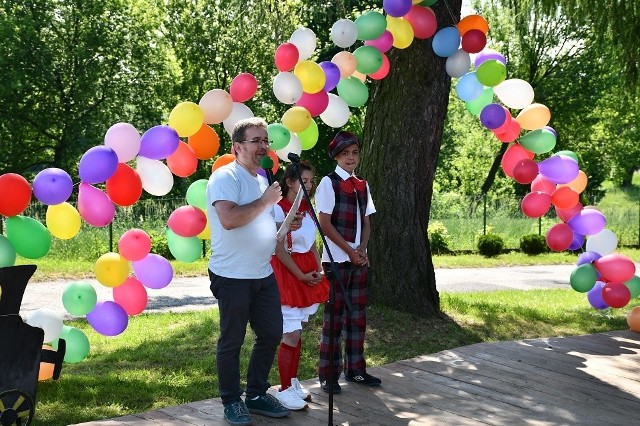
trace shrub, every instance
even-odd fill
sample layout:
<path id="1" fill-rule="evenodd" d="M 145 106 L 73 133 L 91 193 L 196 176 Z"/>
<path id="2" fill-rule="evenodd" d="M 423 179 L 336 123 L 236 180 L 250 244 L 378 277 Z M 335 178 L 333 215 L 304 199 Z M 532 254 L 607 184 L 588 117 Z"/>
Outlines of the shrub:
<path id="1" fill-rule="evenodd" d="M 170 251 L 166 237 L 164 232 L 152 231 L 148 231 L 151 241 L 151 252 L 159 255 L 169 260 L 173 260 L 175 258 Z"/>
<path id="2" fill-rule="evenodd" d="M 450 252 L 449 245 L 450 241 L 450 237 L 448 231 L 446 227 L 443 223 L 438 221 L 434 221 L 429 224 L 428 229 L 428 234 L 430 246 L 432 252 L 438 254 L 446 253 Z"/>
<path id="3" fill-rule="evenodd" d="M 478 244 L 478 249 L 481 255 L 488 257 L 494 257 L 500 254 L 504 247 L 504 243 L 503 238 L 496 234 L 487 234 L 479 237 Z"/>
<path id="4" fill-rule="evenodd" d="M 533 234 L 522 236 L 520 243 L 520 248 L 523 253 L 530 255 L 537 255 L 548 251 L 546 239 L 543 235 Z"/>

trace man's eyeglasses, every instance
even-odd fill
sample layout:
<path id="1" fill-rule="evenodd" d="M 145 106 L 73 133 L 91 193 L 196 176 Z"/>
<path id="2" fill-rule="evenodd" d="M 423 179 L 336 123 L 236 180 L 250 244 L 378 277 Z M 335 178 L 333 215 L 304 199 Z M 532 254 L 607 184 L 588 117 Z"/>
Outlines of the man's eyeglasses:
<path id="1" fill-rule="evenodd" d="M 269 146 L 273 143 L 267 139 L 258 138 L 254 138 L 254 139 L 240 141 L 243 142 L 247 142 L 255 144 L 264 144 Z"/>

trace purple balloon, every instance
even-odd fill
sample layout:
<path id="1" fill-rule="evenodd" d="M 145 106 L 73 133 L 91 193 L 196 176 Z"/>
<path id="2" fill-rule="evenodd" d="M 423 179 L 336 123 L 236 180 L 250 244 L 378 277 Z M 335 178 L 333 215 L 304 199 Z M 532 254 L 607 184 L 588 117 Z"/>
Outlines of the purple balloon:
<path id="1" fill-rule="evenodd" d="M 171 281 L 173 277 L 173 270 L 171 265 L 167 259 L 159 255 L 151 253 L 141 260 L 132 262 L 134 273 L 136 277 L 145 287 L 153 289 L 160 289 L 166 287 Z"/>
<path id="2" fill-rule="evenodd" d="M 128 327 L 128 317 L 124 308 L 115 302 L 111 301 L 98 301 L 93 310 L 86 315 L 86 318 L 90 325 L 99 333 L 106 336 L 115 336 L 123 332 Z"/>
<path id="3" fill-rule="evenodd" d="M 319 64 L 323 70 L 326 78 L 325 83 L 323 90 L 326 92 L 333 90 L 337 85 L 340 79 L 340 70 L 338 66 L 334 63 L 329 61 L 324 61 Z"/>
<path id="4" fill-rule="evenodd" d="M 571 250 L 577 250 L 581 248 L 584 244 L 585 240 L 585 236 L 577 233 L 573 232 L 573 239 L 571 244 L 568 249 Z"/>
<path id="5" fill-rule="evenodd" d="M 550 126 L 544 126 L 543 129 L 545 129 L 553 133 L 553 134 L 557 139 L 557 132 Z"/>
<path id="6" fill-rule="evenodd" d="M 587 292 L 587 298 L 590 304 L 596 309 L 600 310 L 608 308 L 610 306 L 602 299 L 602 291 L 606 283 L 597 280 L 593 288 Z"/>
<path id="7" fill-rule="evenodd" d="M 476 69 L 480 66 L 479 65 L 488 60 L 496 60 L 506 65 L 506 61 L 503 55 L 496 51 L 491 49 L 486 48 L 477 54 L 474 60 L 474 65 Z"/>
<path id="8" fill-rule="evenodd" d="M 79 164 L 79 173 L 81 181 L 91 184 L 104 182 L 114 174 L 118 166 L 118 157 L 115 151 L 111 148 L 104 146 L 95 146 L 86 151 L 81 158 Z"/>
<path id="9" fill-rule="evenodd" d="M 383 8 L 386 13 L 390 16 L 399 18 L 404 16 L 410 11 L 412 4 L 412 0 L 383 0 Z"/>
<path id="10" fill-rule="evenodd" d="M 381 36 L 376 39 L 372 40 L 368 40 L 364 42 L 364 45 L 370 45 L 375 47 L 383 53 L 387 52 L 393 45 L 393 35 L 389 30 L 385 30 Z"/>
<path id="11" fill-rule="evenodd" d="M 604 229 L 606 225 L 606 219 L 602 213 L 598 210 L 589 208 L 590 209 L 584 209 L 576 214 L 567 222 L 574 232 L 583 235 L 595 235 Z"/>
<path id="12" fill-rule="evenodd" d="M 267 177 L 266 172 L 264 169 L 260 168 L 257 170 L 257 174 L 258 174 L 266 178 Z"/>
<path id="13" fill-rule="evenodd" d="M 142 135 L 140 143 L 141 143 L 138 155 L 151 159 L 160 160 L 169 156 L 175 152 L 179 145 L 180 139 L 178 133 L 171 127 L 164 125 L 159 125 L 149 129 Z"/>
<path id="14" fill-rule="evenodd" d="M 563 184 L 571 182 L 578 176 L 579 170 L 579 166 L 573 158 L 565 155 L 554 155 L 538 163 L 539 174 L 540 174 L 548 180 L 557 184 Z M 574 231 L 586 236 L 585 232 Z"/>
<path id="15" fill-rule="evenodd" d="M 64 170 L 57 168 L 47 168 L 38 173 L 35 178 L 32 185 L 34 195 L 41 203 L 48 205 L 56 205 L 65 202 L 71 196 L 73 189 L 73 182 L 69 174 Z"/>
<path id="16" fill-rule="evenodd" d="M 482 123 L 486 128 L 491 129 L 495 129 L 503 125 L 508 116 L 504 107 L 500 105 L 495 103 L 491 103 L 483 108 L 480 114 L 480 119 Z"/>
<path id="17" fill-rule="evenodd" d="M 583 264 L 592 263 L 596 260 L 603 256 L 598 253 L 590 251 L 587 251 L 580 254 L 576 263 L 577 267 Z M 576 235 L 575 232 L 574 235 Z"/>

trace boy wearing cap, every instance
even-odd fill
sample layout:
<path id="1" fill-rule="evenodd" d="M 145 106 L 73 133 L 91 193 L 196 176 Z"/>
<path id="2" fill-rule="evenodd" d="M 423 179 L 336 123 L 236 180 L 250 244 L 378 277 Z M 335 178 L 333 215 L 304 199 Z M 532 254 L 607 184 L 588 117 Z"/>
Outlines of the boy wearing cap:
<path id="1" fill-rule="evenodd" d="M 328 240 L 327 245 L 338 268 L 332 275 L 343 284 L 335 286 L 335 296 L 333 308 L 334 319 L 333 376 L 333 393 L 340 393 L 341 389 L 338 380 L 343 369 L 347 381 L 370 386 L 380 386 L 381 380 L 366 373 L 366 363 L 364 355 L 364 341 L 366 326 L 367 283 L 368 275 L 368 259 L 366 249 L 370 234 L 369 215 L 376 212 L 367 182 L 353 173 L 360 160 L 360 142 L 355 134 L 340 130 L 329 144 L 329 155 L 337 161 L 337 167 L 333 172 L 323 178 L 317 188 L 315 199 L 319 216 L 319 223 Z M 319 378 L 323 390 L 329 393 L 329 364 L 330 304 L 325 304 L 322 337 L 320 347 Z M 327 273 L 330 266 L 330 260 L 325 246 L 322 256 L 323 267 Z M 342 361 L 341 350 L 343 329 L 344 335 L 345 359 Z M 349 311 L 344 298 L 349 298 L 353 309 Z"/>

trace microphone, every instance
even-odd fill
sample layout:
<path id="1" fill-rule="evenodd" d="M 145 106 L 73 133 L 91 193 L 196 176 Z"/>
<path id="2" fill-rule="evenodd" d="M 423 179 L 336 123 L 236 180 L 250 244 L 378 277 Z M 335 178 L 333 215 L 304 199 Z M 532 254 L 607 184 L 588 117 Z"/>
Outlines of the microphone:
<path id="1" fill-rule="evenodd" d="M 264 169 L 269 186 L 273 185 L 274 179 L 272 169 L 274 165 L 274 163 L 272 159 L 267 155 L 266 155 L 261 158 L 260 162 L 260 166 Z"/>
<path id="2" fill-rule="evenodd" d="M 292 152 L 291 151 L 288 155 L 288 159 L 293 163 L 298 163 L 300 162 L 300 158 L 299 155 Z"/>

